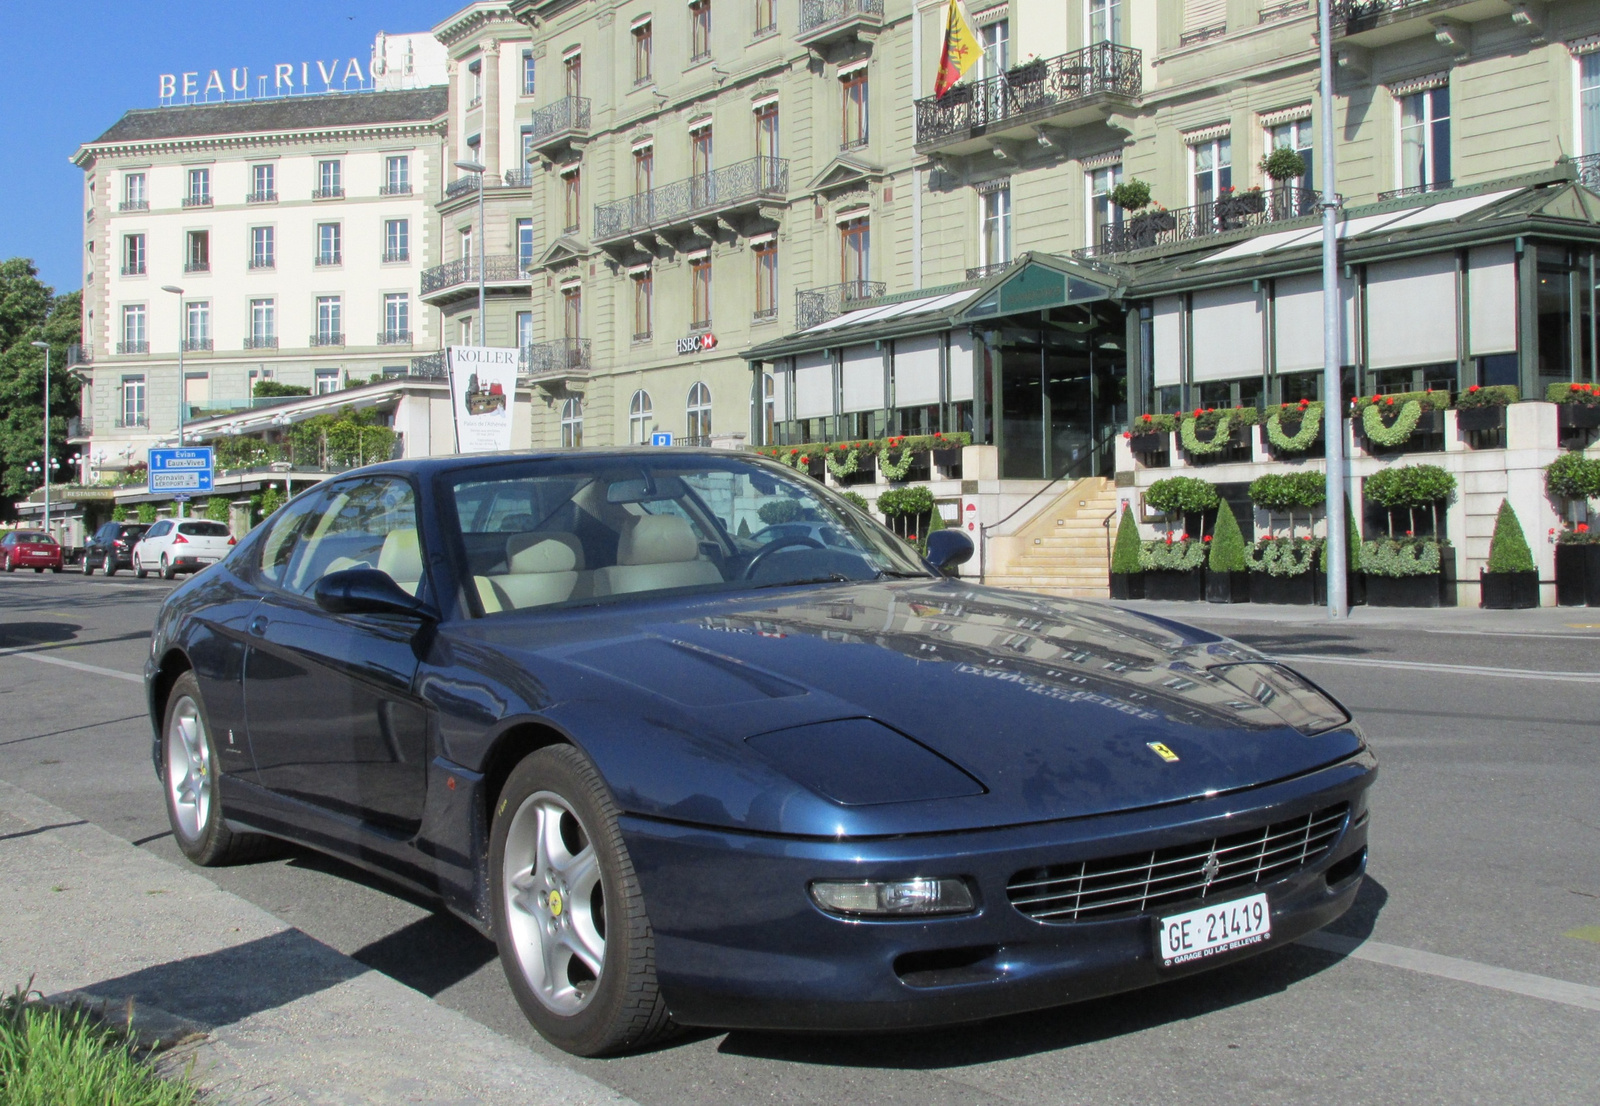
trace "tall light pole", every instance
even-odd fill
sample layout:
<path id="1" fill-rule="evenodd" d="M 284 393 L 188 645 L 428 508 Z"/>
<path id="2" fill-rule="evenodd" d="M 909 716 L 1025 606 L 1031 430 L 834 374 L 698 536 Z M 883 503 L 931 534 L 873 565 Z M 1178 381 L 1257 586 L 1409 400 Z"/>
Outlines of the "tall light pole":
<path id="1" fill-rule="evenodd" d="M 484 317 L 485 307 L 485 230 L 484 189 L 486 168 L 483 164 L 468 160 L 459 160 L 454 162 L 455 167 L 469 173 L 476 175 L 478 226 L 476 248 L 478 268 L 478 307 L 476 336 L 478 345 L 484 345 L 485 325 Z"/>
<path id="2" fill-rule="evenodd" d="M 180 308 L 180 336 L 177 355 L 177 444 L 180 449 L 184 443 L 184 430 L 186 410 L 186 381 L 183 365 L 183 355 L 186 338 L 185 323 L 183 312 L 183 302 L 184 288 L 172 285 L 164 285 L 160 290 L 178 296 Z M 182 500 L 174 500 L 175 517 L 182 518 L 184 513 Z"/>
<path id="3" fill-rule="evenodd" d="M 49 491 L 51 465 L 50 448 L 50 348 L 48 343 L 43 341 L 33 341 L 31 345 L 44 351 L 45 363 L 45 371 L 43 405 L 43 491 L 44 495 L 43 512 L 43 523 L 45 532 L 49 534 L 50 520 L 50 504 Z"/>
<path id="4" fill-rule="evenodd" d="M 1337 266 L 1337 196 L 1333 136 L 1334 126 L 1331 0 L 1318 0 L 1320 60 L 1320 104 L 1319 151 L 1322 167 L 1322 264 L 1324 351 L 1323 379 L 1326 494 L 1327 608 L 1330 619 L 1348 618 L 1347 569 L 1348 563 L 1343 440 L 1344 410 L 1341 383 L 1341 302 Z"/>

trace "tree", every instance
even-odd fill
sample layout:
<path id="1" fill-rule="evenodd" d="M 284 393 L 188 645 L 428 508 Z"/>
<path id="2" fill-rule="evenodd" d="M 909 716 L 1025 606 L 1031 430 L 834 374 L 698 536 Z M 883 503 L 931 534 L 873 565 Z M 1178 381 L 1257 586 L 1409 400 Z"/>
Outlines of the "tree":
<path id="1" fill-rule="evenodd" d="M 64 457 L 67 420 L 78 412 L 79 385 L 66 371 L 66 347 L 81 342 L 81 293 L 75 291 L 58 297 L 37 276 L 37 271 L 29 259 L 14 258 L 0 262 L 0 501 L 28 495 L 40 482 L 26 467 L 43 461 L 44 354 L 30 343 L 43 340 L 51 346 L 51 426 L 52 458 Z"/>
<path id="2" fill-rule="evenodd" d="M 1208 551 L 1208 568 L 1214 572 L 1241 572 L 1246 570 L 1245 545 L 1241 529 L 1231 507 L 1224 502 L 1219 509 Z"/>
<path id="3" fill-rule="evenodd" d="M 1130 506 L 1125 505 L 1119 525 L 1112 554 L 1111 572 L 1121 574 L 1130 574 L 1142 571 L 1140 560 L 1140 536 L 1137 524 Z"/>
<path id="4" fill-rule="evenodd" d="M 1491 540 L 1487 570 L 1493 573 L 1532 572 L 1535 568 L 1534 561 L 1519 520 L 1508 500 L 1503 500 L 1498 515 L 1495 529 Z"/>

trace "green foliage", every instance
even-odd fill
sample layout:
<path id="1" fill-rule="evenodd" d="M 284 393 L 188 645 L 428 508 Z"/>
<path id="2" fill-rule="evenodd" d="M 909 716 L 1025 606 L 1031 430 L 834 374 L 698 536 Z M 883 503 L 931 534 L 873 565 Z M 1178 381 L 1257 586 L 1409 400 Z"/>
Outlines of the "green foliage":
<path id="1" fill-rule="evenodd" d="M 200 1101 L 200 1091 L 186 1075 L 168 1080 L 136 1057 L 130 1039 L 105 1027 L 83 1009 L 61 1010 L 30 1001 L 20 988 L 0 1002 L 0 1100 L 9 1106 L 58 1106 L 70 1103 L 101 1103 L 119 1106 L 183 1106 Z"/>
<path id="2" fill-rule="evenodd" d="M 220 496 L 215 496 L 206 502 L 204 516 L 207 520 L 226 523 L 230 520 L 230 505 L 227 499 Z"/>
<path id="3" fill-rule="evenodd" d="M 936 505 L 930 512 L 928 525 L 925 528 L 924 543 L 927 535 L 935 531 L 945 529 L 946 525 L 943 518 L 941 510 Z"/>
<path id="4" fill-rule="evenodd" d="M 887 518 L 894 518 L 918 515 L 934 509 L 934 497 L 930 489 L 920 484 L 902 488 L 892 488 L 882 493 L 878 499 L 878 509 Z"/>
<path id="5" fill-rule="evenodd" d="M 1302 177 L 1306 171 L 1306 165 L 1302 157 L 1292 148 L 1285 146 L 1278 146 L 1262 158 L 1259 164 L 1260 169 L 1274 181 L 1283 182 Z"/>
<path id="6" fill-rule="evenodd" d="M 259 505 L 257 509 L 259 516 L 263 520 L 269 517 L 283 505 L 286 500 L 283 491 L 275 485 L 270 485 L 259 495 Z"/>
<path id="7" fill-rule="evenodd" d="M 119 504 L 113 507 L 111 514 L 111 521 L 124 522 L 128 520 L 129 516 L 128 508 L 124 505 Z"/>
<path id="8" fill-rule="evenodd" d="M 1600 496 L 1600 458 L 1592 458 L 1581 452 L 1574 451 L 1563 454 L 1545 468 L 1547 492 L 1554 497 L 1569 499 L 1585 499 Z"/>
<path id="9" fill-rule="evenodd" d="M 741 518 L 735 536 L 739 538 L 749 538 L 752 536 L 747 517 Z"/>
<path id="10" fill-rule="evenodd" d="M 1247 493 L 1252 503 L 1272 511 L 1289 511 L 1298 508 L 1312 508 L 1320 505 L 1326 501 L 1325 476 L 1317 470 L 1289 473 L 1270 473 L 1257 478 L 1248 486 Z"/>
<path id="11" fill-rule="evenodd" d="M 844 491 L 839 493 L 842 498 L 864 512 L 869 512 L 870 508 L 867 500 L 861 494 L 851 491 Z"/>
<path id="12" fill-rule="evenodd" d="M 285 384 L 273 380 L 263 379 L 256 382 L 253 389 L 253 396 L 260 398 L 306 396 L 311 394 L 311 389 L 306 386 Z"/>
<path id="13" fill-rule="evenodd" d="M 803 508 L 798 500 L 789 498 L 770 499 L 759 507 L 757 513 L 761 521 L 769 526 L 792 522 L 800 518 Z"/>
<path id="14" fill-rule="evenodd" d="M 1250 571 L 1264 573 L 1275 576 L 1299 576 L 1309 572 L 1318 559 L 1323 543 L 1320 539 L 1305 537 L 1298 538 L 1281 537 L 1257 540 L 1246 553 L 1246 563 Z"/>
<path id="15" fill-rule="evenodd" d="M 1588 383 L 1560 383 L 1547 385 L 1546 401 L 1559 404 L 1572 404 L 1586 406 L 1600 405 L 1600 388 Z"/>
<path id="16" fill-rule="evenodd" d="M 793 467 L 797 466 L 802 458 L 825 457 L 835 460 L 844 460 L 851 451 L 859 451 L 859 457 L 864 458 L 892 454 L 896 460 L 909 454 L 964 447 L 971 444 L 971 435 L 968 431 L 922 435 L 899 435 L 876 439 L 855 439 L 839 442 L 814 442 L 801 445 L 760 447 L 757 452 Z"/>
<path id="17" fill-rule="evenodd" d="M 1429 539 L 1389 539 L 1364 542 L 1361 549 L 1362 570 L 1369 576 L 1402 577 L 1434 574 L 1439 571 L 1441 563 L 1441 548 L 1439 542 Z"/>
<path id="18" fill-rule="evenodd" d="M 1488 572 L 1495 573 L 1526 572 L 1534 570 L 1535 564 L 1521 524 L 1508 500 L 1503 500 L 1497 518 L 1496 526 L 1491 541 L 1488 562 Z"/>
<path id="19" fill-rule="evenodd" d="M 214 451 L 216 467 L 223 470 L 245 469 L 268 464 L 273 461 L 284 459 L 281 445 L 270 444 L 259 438 L 247 436 L 220 437 L 209 443 Z"/>
<path id="20" fill-rule="evenodd" d="M 140 523 L 148 525 L 154 523 L 157 518 L 157 511 L 154 503 L 146 502 L 137 505 L 137 518 Z"/>
<path id="21" fill-rule="evenodd" d="M 1125 506 L 1119 523 L 1111 560 L 1110 571 L 1114 573 L 1136 573 L 1142 570 L 1140 555 L 1140 537 L 1137 523 L 1130 506 Z"/>
<path id="22" fill-rule="evenodd" d="M 1219 510 L 1209 545 L 1208 567 L 1215 572 L 1237 572 L 1246 570 L 1245 553 L 1245 544 L 1242 532 L 1232 509 L 1225 502 Z"/>
<path id="23" fill-rule="evenodd" d="M 46 341 L 50 348 L 50 394 L 52 456 L 59 458 L 72 451 L 65 448 L 66 420 L 79 412 L 80 383 L 66 371 L 67 346 L 81 342 L 81 294 L 76 291 L 59 296 L 37 278 L 37 271 L 28 259 L 14 258 L 0 262 L 0 497 L 21 497 L 38 487 L 38 479 L 26 471 L 29 464 L 43 462 L 45 353 L 30 344 L 34 341 Z"/>
<path id="24" fill-rule="evenodd" d="M 1125 211 L 1137 211 L 1149 205 L 1151 201 L 1151 188 L 1147 183 L 1137 178 L 1131 178 L 1114 186 L 1108 193 L 1109 201 Z"/>
<path id="25" fill-rule="evenodd" d="M 1136 434 L 1157 433 L 1169 433 L 1177 429 L 1178 423 L 1177 416 L 1170 414 L 1151 414 L 1147 413 L 1139 416 L 1130 423 L 1130 433 Z"/>
<path id="26" fill-rule="evenodd" d="M 1518 402 L 1520 398 L 1520 389 L 1515 385 L 1481 386 L 1473 385 L 1457 394 L 1455 405 L 1458 409 L 1467 409 L 1504 406 Z"/>
<path id="27" fill-rule="evenodd" d="M 1360 572 L 1360 556 L 1361 538 L 1350 500 L 1346 497 L 1346 550 L 1347 572 Z M 1328 557 L 1328 545 L 1324 543 L 1319 560 L 1319 568 L 1325 573 L 1329 570 Z"/>
<path id="28" fill-rule="evenodd" d="M 1283 404 L 1269 413 L 1265 422 L 1268 439 L 1277 451 L 1284 453 L 1304 453 L 1315 440 L 1321 428 L 1324 412 L 1324 403 L 1303 400 L 1296 404 Z"/>
<path id="29" fill-rule="evenodd" d="M 1363 432 L 1369 441 L 1380 446 L 1391 447 L 1403 444 L 1412 436 L 1424 413 L 1448 408 L 1451 395 L 1446 391 L 1424 391 L 1360 397 L 1352 401 L 1354 415 L 1360 419 Z"/>
<path id="30" fill-rule="evenodd" d="M 1199 513 L 1216 507 L 1219 501 L 1215 487 L 1210 483 L 1199 478 L 1178 476 L 1165 478 L 1150 485 L 1145 494 L 1145 502 L 1154 509 L 1169 515 L 1176 512 Z"/>
<path id="31" fill-rule="evenodd" d="M 1366 478 L 1365 497 L 1380 506 L 1392 508 L 1419 508 L 1446 501 L 1456 489 L 1455 477 L 1439 466 L 1422 464 L 1385 469 Z"/>
<path id="32" fill-rule="evenodd" d="M 1169 539 L 1141 542 L 1140 557 L 1141 568 L 1147 571 L 1189 571 L 1202 567 L 1206 560 L 1207 544 L 1197 540 L 1173 540 Z"/>
<path id="33" fill-rule="evenodd" d="M 296 424 L 289 431 L 290 456 L 294 464 L 333 469 L 373 463 L 388 459 L 393 451 L 395 431 L 377 424 L 377 415 L 375 411 L 344 408 L 336 414 L 318 415 Z"/>

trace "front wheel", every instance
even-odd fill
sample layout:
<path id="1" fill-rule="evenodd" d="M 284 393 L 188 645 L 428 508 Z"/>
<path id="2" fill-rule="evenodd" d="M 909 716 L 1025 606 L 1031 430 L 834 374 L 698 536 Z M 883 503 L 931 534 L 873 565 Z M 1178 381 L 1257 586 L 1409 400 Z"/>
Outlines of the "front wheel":
<path id="1" fill-rule="evenodd" d="M 114 576 L 118 570 L 118 566 L 115 555 L 111 553 L 106 553 L 103 564 L 105 575 L 109 577 Z"/>
<path id="2" fill-rule="evenodd" d="M 656 980 L 653 937 L 641 890 L 617 824 L 617 810 L 597 770 L 579 750 L 558 744 L 529 755 L 511 772 L 497 804 L 490 839 L 490 867 L 495 934 L 502 964 L 515 997 L 533 1026 L 551 1043 L 575 1055 L 598 1056 L 640 1047 L 675 1030 Z"/>
<path id="3" fill-rule="evenodd" d="M 15 571 L 15 567 L 8 556 L 3 557 L 3 568 L 7 573 L 11 573 Z"/>
<path id="4" fill-rule="evenodd" d="M 147 571 L 142 564 L 142 560 L 135 553 L 132 559 L 132 563 L 135 574 L 138 579 L 145 579 L 147 575 Z"/>
<path id="5" fill-rule="evenodd" d="M 162 579 L 170 581 L 174 579 L 176 574 L 176 566 L 170 563 L 167 554 L 163 553 L 160 562 L 160 574 Z"/>
<path id="6" fill-rule="evenodd" d="M 50 571 L 55 574 L 59 574 L 62 570 L 62 568 L 59 564 L 51 567 Z"/>
<path id="7" fill-rule="evenodd" d="M 92 559 L 86 552 L 81 569 L 83 575 L 88 576 L 93 575 L 94 568 Z"/>
<path id="8" fill-rule="evenodd" d="M 176 680 L 166 704 L 161 742 L 162 775 L 169 821 L 180 849 L 193 862 L 202 866 L 217 866 L 252 859 L 266 850 L 268 839 L 229 830 L 224 820 L 218 785 L 221 775 L 198 684 L 192 672 L 186 672 Z"/>

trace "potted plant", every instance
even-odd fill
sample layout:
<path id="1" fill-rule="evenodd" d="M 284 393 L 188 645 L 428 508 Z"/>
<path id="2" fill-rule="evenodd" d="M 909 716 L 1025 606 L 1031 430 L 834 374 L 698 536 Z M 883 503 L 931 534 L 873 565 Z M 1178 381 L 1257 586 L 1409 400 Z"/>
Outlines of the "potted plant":
<path id="1" fill-rule="evenodd" d="M 1195 408 L 1192 412 L 1181 415 L 1178 420 L 1179 439 L 1184 451 L 1195 461 L 1219 460 L 1228 450 L 1245 442 L 1245 427 L 1258 422 L 1259 412 L 1255 407 L 1238 406 L 1231 408 Z"/>
<path id="2" fill-rule="evenodd" d="M 1246 553 L 1246 563 L 1251 575 L 1251 601 L 1255 603 L 1308 605 L 1316 602 L 1313 567 L 1317 562 L 1322 542 L 1309 534 L 1299 537 L 1269 537 L 1257 541 Z"/>
<path id="3" fill-rule="evenodd" d="M 1307 509 L 1308 535 L 1312 524 L 1311 514 L 1326 500 L 1326 483 L 1324 474 L 1315 470 L 1290 473 L 1270 473 L 1259 477 L 1248 486 L 1247 495 L 1252 503 L 1272 513 L 1286 513 L 1289 518 L 1288 538 L 1295 537 L 1295 515 L 1298 508 Z"/>
<path id="4" fill-rule="evenodd" d="M 1125 436 L 1129 442 L 1130 450 L 1136 454 L 1146 455 L 1167 452 L 1170 440 L 1169 435 L 1175 427 L 1176 420 L 1170 415 L 1156 415 L 1146 413 L 1134 420 Z"/>
<path id="5" fill-rule="evenodd" d="M 1248 602 L 1250 598 L 1250 574 L 1247 570 L 1244 538 L 1234 513 L 1228 504 L 1222 503 L 1212 533 L 1203 540 L 1208 546 L 1208 556 L 1205 580 L 1206 600 L 1212 603 L 1229 603 Z"/>
<path id="6" fill-rule="evenodd" d="M 1539 606 L 1539 579 L 1533 558 L 1518 518 L 1508 500 L 1503 500 L 1498 513 L 1496 525 L 1491 541 L 1487 569 L 1480 571 L 1480 606 L 1486 609 L 1518 609 L 1533 608 Z"/>
<path id="7" fill-rule="evenodd" d="M 1366 604 L 1365 578 L 1362 573 L 1360 560 L 1361 540 L 1351 503 L 1348 497 L 1345 501 L 1346 509 L 1346 595 L 1348 603 L 1353 606 Z M 1324 542 L 1314 574 L 1314 592 L 1320 598 L 1326 596 L 1329 565 L 1328 543 Z"/>
<path id="8" fill-rule="evenodd" d="M 1294 149 L 1284 146 L 1277 146 L 1266 154 L 1259 163 L 1260 170 L 1272 181 L 1275 206 L 1280 209 L 1279 218 L 1285 218 L 1300 214 L 1299 205 L 1293 202 L 1294 184 L 1305 176 L 1307 169 L 1304 159 Z"/>
<path id="9" fill-rule="evenodd" d="M 1361 548 L 1360 560 L 1366 579 L 1367 604 L 1376 607 L 1440 607 L 1442 598 L 1442 567 L 1447 547 L 1432 539 L 1408 536 L 1402 539 L 1386 538 L 1364 542 Z"/>
<path id="10" fill-rule="evenodd" d="M 1263 443 L 1275 457 L 1294 456 L 1320 451 L 1323 440 L 1324 403 L 1302 399 L 1295 403 L 1284 403 L 1269 411 L 1262 426 Z"/>
<path id="11" fill-rule="evenodd" d="M 1424 391 L 1360 397 L 1352 400 L 1352 412 L 1358 433 L 1366 440 L 1368 450 L 1375 451 L 1405 448 L 1416 437 L 1434 436 L 1442 431 L 1443 410 L 1449 405 L 1449 392 L 1430 390 Z"/>
<path id="12" fill-rule="evenodd" d="M 1138 527 L 1130 506 L 1125 505 L 1119 524 L 1111 558 L 1110 573 L 1110 598 L 1117 600 L 1143 599 L 1145 594 L 1143 573 L 1140 557 L 1141 548 Z"/>
<path id="13" fill-rule="evenodd" d="M 1600 532 L 1595 531 L 1588 522 L 1588 500 L 1600 494 L 1600 458 L 1591 458 L 1580 452 L 1568 452 L 1546 467 L 1546 489 L 1551 498 L 1563 502 L 1569 525 L 1558 532 L 1553 530 L 1550 537 L 1556 541 L 1555 556 L 1557 603 L 1563 606 L 1589 605 L 1600 606 Z"/>
<path id="14" fill-rule="evenodd" d="M 1456 397 L 1457 423 L 1459 432 L 1463 434 L 1501 429 L 1505 426 L 1505 410 L 1508 405 L 1520 401 L 1520 389 L 1514 385 L 1485 386 L 1471 385 Z"/>
<path id="15" fill-rule="evenodd" d="M 1178 476 L 1155 481 L 1145 492 L 1145 501 L 1148 506 L 1165 514 L 1168 518 L 1198 516 L 1199 531 L 1192 540 L 1186 529 L 1176 533 L 1170 528 L 1162 539 L 1143 543 L 1140 564 L 1145 572 L 1145 598 L 1198 601 L 1203 595 L 1203 568 L 1206 550 L 1203 531 L 1204 515 L 1218 506 L 1219 498 L 1213 485 L 1199 478 Z"/>
<path id="16" fill-rule="evenodd" d="M 1046 63 L 1044 59 L 1031 56 L 1023 62 L 1006 70 L 1006 77 L 1009 84 L 1016 85 L 1024 85 L 1038 82 L 1044 79 L 1047 73 Z"/>
<path id="17" fill-rule="evenodd" d="M 1547 389 L 1547 400 L 1558 405 L 1559 426 L 1562 430 L 1577 429 L 1590 429 L 1600 427 L 1600 388 L 1588 383 L 1562 383 L 1549 385 Z"/>
<path id="18" fill-rule="evenodd" d="M 1230 186 L 1220 190 L 1213 206 L 1219 223 L 1225 230 L 1241 224 L 1240 220 L 1247 216 L 1262 213 L 1265 209 L 1265 196 L 1258 186 L 1240 193 Z"/>

